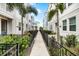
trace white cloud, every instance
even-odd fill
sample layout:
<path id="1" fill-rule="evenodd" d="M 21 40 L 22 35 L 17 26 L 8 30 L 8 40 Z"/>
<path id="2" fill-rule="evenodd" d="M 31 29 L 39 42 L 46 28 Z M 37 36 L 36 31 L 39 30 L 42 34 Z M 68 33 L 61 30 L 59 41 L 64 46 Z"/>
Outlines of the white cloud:
<path id="1" fill-rule="evenodd" d="M 44 26 L 43 25 L 42 21 L 40 21 L 40 20 L 36 18 L 35 21 L 37 22 L 37 26 L 40 27 Z"/>
<path id="2" fill-rule="evenodd" d="M 38 13 L 42 13 L 43 11 L 39 9 L 37 9 Z"/>
<path id="3" fill-rule="evenodd" d="M 43 23 L 41 23 L 37 26 L 42 27 L 43 25 Z"/>
<path id="4" fill-rule="evenodd" d="M 42 13 L 43 11 L 42 10 L 37 8 L 36 5 L 38 4 L 36 3 L 31 3 L 30 5 L 34 6 L 35 8 L 36 6 L 37 11 L 39 12 L 37 13 Z"/>

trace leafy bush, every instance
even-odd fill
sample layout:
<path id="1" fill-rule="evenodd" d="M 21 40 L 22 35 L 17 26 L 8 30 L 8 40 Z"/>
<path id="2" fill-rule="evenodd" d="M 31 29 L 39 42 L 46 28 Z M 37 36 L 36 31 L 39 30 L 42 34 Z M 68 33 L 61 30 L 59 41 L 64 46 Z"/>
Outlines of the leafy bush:
<path id="1" fill-rule="evenodd" d="M 30 32 L 26 31 L 25 30 L 24 35 L 32 36 L 32 34 Z"/>
<path id="2" fill-rule="evenodd" d="M 26 35 L 27 36 L 23 36 L 23 39 L 22 37 L 18 43 L 20 44 L 20 55 L 24 54 L 25 53 L 24 50 L 28 47 L 29 47 L 31 37 L 30 39 L 30 37 Z"/>
<path id="3" fill-rule="evenodd" d="M 19 35 L 12 34 L 4 36 L 0 36 L 0 43 L 3 44 L 14 44 L 18 43 L 19 45 L 19 51 L 20 55 L 24 55 L 22 54 L 27 53 L 23 51 L 27 49 L 25 48 L 28 48 L 31 44 L 38 31 L 36 29 L 35 31 L 31 31 L 25 32 L 23 36 Z"/>
<path id="4" fill-rule="evenodd" d="M 53 35 L 57 33 L 47 30 L 44 30 L 45 33 L 49 34 L 53 34 Z"/>
<path id="5" fill-rule="evenodd" d="M 49 54 L 52 56 L 59 56 L 60 53 L 59 48 L 54 48 L 50 47 L 49 50 Z"/>
<path id="6" fill-rule="evenodd" d="M 11 36 L 7 35 L 8 36 L 4 36 L 0 37 L 0 43 L 11 44 L 13 42 L 13 38 Z"/>
<path id="7" fill-rule="evenodd" d="M 60 53 L 59 48 L 60 50 L 60 45 L 56 42 L 56 38 L 52 36 L 49 40 L 50 40 L 49 43 L 49 52 L 51 56 L 59 56 Z"/>
<path id="8" fill-rule="evenodd" d="M 69 47 L 75 47 L 77 44 L 77 40 L 75 35 L 68 35 L 65 37 L 66 41 L 66 45 Z"/>
<path id="9" fill-rule="evenodd" d="M 19 45 L 19 49 L 20 55 L 22 55 L 26 52 L 23 51 L 28 47 L 29 47 L 30 42 L 31 38 L 32 37 L 28 35 L 24 35 L 23 37 L 19 35 L 8 35 L 4 36 L 1 36 L 0 39 L 0 43 L 7 44 L 14 44 L 18 43 Z"/>

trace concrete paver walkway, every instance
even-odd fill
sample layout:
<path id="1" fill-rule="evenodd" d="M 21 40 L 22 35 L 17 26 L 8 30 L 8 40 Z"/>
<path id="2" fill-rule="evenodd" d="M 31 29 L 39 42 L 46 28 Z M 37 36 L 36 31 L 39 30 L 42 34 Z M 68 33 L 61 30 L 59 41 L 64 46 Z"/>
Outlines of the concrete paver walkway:
<path id="1" fill-rule="evenodd" d="M 36 38 L 34 39 L 35 41 L 31 52 L 30 56 L 49 56 L 49 54 L 47 50 L 46 46 L 44 42 L 40 32 L 38 31 Z"/>

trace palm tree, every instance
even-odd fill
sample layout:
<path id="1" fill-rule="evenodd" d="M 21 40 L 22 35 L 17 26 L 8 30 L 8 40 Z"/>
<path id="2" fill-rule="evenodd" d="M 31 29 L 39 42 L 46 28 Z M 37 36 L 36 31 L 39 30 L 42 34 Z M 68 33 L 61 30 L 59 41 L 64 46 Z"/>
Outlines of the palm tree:
<path id="1" fill-rule="evenodd" d="M 21 16 L 21 21 L 22 25 L 21 29 L 22 29 L 21 34 L 23 37 L 23 19 L 26 15 L 28 13 L 34 13 L 36 15 L 39 13 L 37 11 L 34 7 L 30 6 L 25 7 L 24 3 L 7 3 L 8 7 L 11 11 L 15 8 L 17 8 L 18 9 Z"/>
<path id="2" fill-rule="evenodd" d="M 60 40 L 59 29 L 59 12 L 61 12 L 61 14 L 64 10 L 64 3 L 55 3 L 54 6 L 55 4 L 55 9 L 50 10 L 48 13 L 48 21 L 52 20 L 52 18 L 55 14 L 57 17 L 57 40 L 60 44 Z"/>

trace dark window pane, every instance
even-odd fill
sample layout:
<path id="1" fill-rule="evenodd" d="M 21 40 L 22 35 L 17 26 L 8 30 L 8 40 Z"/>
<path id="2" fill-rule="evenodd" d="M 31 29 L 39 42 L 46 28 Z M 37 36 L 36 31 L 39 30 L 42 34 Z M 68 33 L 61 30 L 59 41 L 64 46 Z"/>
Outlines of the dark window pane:
<path id="1" fill-rule="evenodd" d="M 72 5 L 72 3 L 68 3 L 68 6 Z"/>
<path id="2" fill-rule="evenodd" d="M 19 32 L 21 29 L 21 27 L 19 27 Z"/>
<path id="3" fill-rule="evenodd" d="M 76 24 L 76 17 L 73 17 L 69 19 L 69 24 L 71 25 Z"/>
<path id="4" fill-rule="evenodd" d="M 63 26 L 63 30 L 67 30 L 67 26 Z"/>
<path id="5" fill-rule="evenodd" d="M 70 25 L 70 31 L 76 31 L 76 25 Z"/>
<path id="6" fill-rule="evenodd" d="M 76 17 L 71 17 L 70 19 L 69 17 L 69 22 L 70 26 L 69 24 L 70 28 L 69 30 L 72 31 L 76 31 Z"/>
<path id="7" fill-rule="evenodd" d="M 18 29 L 20 32 L 21 28 L 21 22 L 19 22 L 18 25 Z"/>
<path id="8" fill-rule="evenodd" d="M 63 30 L 65 30 L 66 32 L 67 28 L 67 20 L 63 20 Z"/>

